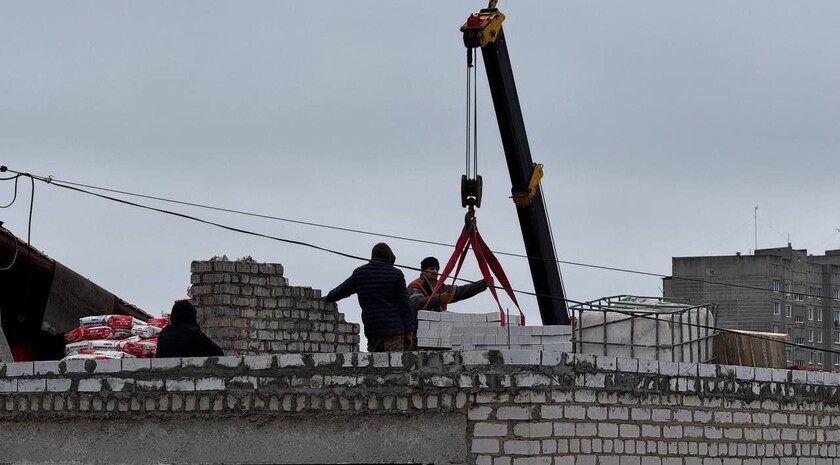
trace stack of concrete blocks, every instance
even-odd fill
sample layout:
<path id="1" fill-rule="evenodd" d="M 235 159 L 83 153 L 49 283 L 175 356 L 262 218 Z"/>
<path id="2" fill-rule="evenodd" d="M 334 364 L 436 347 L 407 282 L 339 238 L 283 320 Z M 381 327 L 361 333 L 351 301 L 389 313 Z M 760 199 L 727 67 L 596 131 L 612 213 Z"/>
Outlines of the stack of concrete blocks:
<path id="1" fill-rule="evenodd" d="M 198 312 L 199 321 L 204 332 L 223 349 L 226 355 L 255 355 L 277 353 L 331 353 L 358 352 L 360 325 L 346 322 L 343 314 L 338 311 L 336 304 L 321 300 L 321 291 L 307 287 L 290 286 L 281 264 L 263 263 L 243 260 L 237 261 L 218 260 L 214 261 L 194 261 L 191 265 L 191 295 Z"/>
<path id="2" fill-rule="evenodd" d="M 571 326 L 522 326 L 520 315 L 510 315 L 506 325 L 502 327 L 499 313 L 473 314 L 446 312 L 418 311 L 417 348 L 424 349 L 486 350 L 546 350 L 572 353 Z"/>

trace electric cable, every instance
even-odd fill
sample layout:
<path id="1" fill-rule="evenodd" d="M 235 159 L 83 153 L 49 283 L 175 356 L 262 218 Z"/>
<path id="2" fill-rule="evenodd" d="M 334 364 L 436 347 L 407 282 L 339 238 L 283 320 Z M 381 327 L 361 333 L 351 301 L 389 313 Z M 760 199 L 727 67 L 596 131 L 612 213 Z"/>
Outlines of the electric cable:
<path id="1" fill-rule="evenodd" d="M 66 185 L 74 186 L 164 202 L 253 217 L 353 233 L 378 237 L 452 248 L 453 244 L 410 237 L 336 226 L 320 223 L 310 222 L 244 211 L 160 197 L 62 180 L 55 178 L 43 178 L 36 176 L 36 178 L 45 182 L 49 179 L 54 184 L 60 183 Z M 557 264 L 654 277 L 661 279 L 667 278 L 675 280 L 766 292 L 777 292 L 768 288 L 688 277 L 683 277 L 630 269 L 606 266 L 566 260 L 555 260 Z M 543 257 L 532 257 L 527 255 L 501 251 L 492 251 L 497 255 L 538 260 L 551 260 Z M 796 293 L 805 297 L 823 298 L 822 296 L 808 293 Z M 91 195 L 98 195 L 93 193 L 81 190 Z M 22 175 L 32 176 L 26 173 L 18 173 Z"/>
<path id="2" fill-rule="evenodd" d="M 306 247 L 361 261 L 369 261 L 366 258 L 295 240 L 287 239 L 238 228 L 176 212 L 165 210 L 120 199 L 88 191 L 59 182 L 51 177 L 46 178 L 26 173 L 18 173 L 30 178 L 33 188 L 30 205 L 28 241 L 31 231 L 32 210 L 34 203 L 34 181 L 37 180 L 70 190 L 83 193 L 104 199 L 139 208 L 195 221 L 201 223 L 218 227 L 227 230 L 253 236 Z M 821 349 L 801 344 L 780 341 L 758 335 L 741 333 L 737 331 L 713 327 L 686 322 L 677 322 L 677 324 L 734 333 L 740 335 L 782 344 L 789 346 L 803 348 L 827 353 L 840 354 L 840 351 L 829 349 Z M 538 297 L 544 297 L 580 305 L 592 305 L 571 299 L 561 299 L 555 296 L 538 294 L 534 292 L 512 289 L 516 293 Z M 655 317 L 647 317 L 607 307 L 612 312 L 630 314 L 642 318 L 655 319 Z M 422 271 L 416 267 L 394 264 L 398 268 Z M 476 282 L 458 277 L 459 281 L 474 283 Z M 31 244 L 27 243 L 31 255 Z"/>
<path id="3" fill-rule="evenodd" d="M 14 175 L 16 176 L 0 178 L 0 180 L 5 181 L 14 179 L 15 183 L 14 184 L 14 194 L 12 200 L 6 205 L 4 205 L 0 206 L 0 208 L 7 208 L 13 205 L 16 200 L 18 191 L 18 182 L 21 175 Z"/>
<path id="4" fill-rule="evenodd" d="M 14 238 L 15 242 L 15 251 L 10 263 L 6 266 L 0 267 L 0 271 L 7 271 L 11 269 L 14 265 L 18 256 L 20 247 L 19 240 L 16 235 L 13 234 L 4 227 L 0 226 L 0 228 L 7 232 Z"/>

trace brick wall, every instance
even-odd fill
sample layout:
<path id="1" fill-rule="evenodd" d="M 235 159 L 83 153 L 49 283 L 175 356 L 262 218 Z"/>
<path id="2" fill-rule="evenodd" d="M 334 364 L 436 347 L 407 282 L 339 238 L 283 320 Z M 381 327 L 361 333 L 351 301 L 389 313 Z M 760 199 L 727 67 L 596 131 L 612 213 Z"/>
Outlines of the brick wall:
<path id="1" fill-rule="evenodd" d="M 334 303 L 321 301 L 321 291 L 310 287 L 290 286 L 281 264 L 259 263 L 248 261 L 193 261 L 191 267 L 191 295 L 197 309 L 201 328 L 229 355 L 252 355 L 293 352 L 357 352 L 359 344 L 359 324 L 346 322 Z"/>
<path id="2" fill-rule="evenodd" d="M 242 357 L 17 363 L 0 366 L 0 456 L 5 462 L 46 463 L 52 461 L 98 462 L 109 452 L 94 444 L 103 434 L 123 447 L 156 452 L 105 458 L 111 463 L 205 462 L 292 463 L 465 463 L 481 465 L 727 464 L 832 464 L 840 454 L 840 374 L 622 359 L 536 351 L 408 352 L 404 353 L 286 354 Z M 195 432 L 179 442 L 179 431 Z M 300 453 L 288 452 L 303 443 Z"/>

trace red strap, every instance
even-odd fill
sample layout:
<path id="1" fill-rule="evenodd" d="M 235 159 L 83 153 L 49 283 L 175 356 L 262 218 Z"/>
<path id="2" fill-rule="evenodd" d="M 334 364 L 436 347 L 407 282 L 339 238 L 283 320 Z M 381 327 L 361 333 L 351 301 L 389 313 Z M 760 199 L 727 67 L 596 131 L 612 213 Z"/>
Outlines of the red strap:
<path id="1" fill-rule="evenodd" d="M 493 274 L 497 277 L 502 287 L 515 305 L 521 317 L 521 324 L 525 325 L 525 317 L 520 307 L 507 277 L 499 261 L 486 244 L 473 223 L 463 229 L 457 241 L 452 254 L 440 275 L 422 310 L 428 309 L 432 296 L 436 295 L 447 279 L 454 267 L 453 284 L 459 273 L 471 245 L 479 268 L 486 283 L 498 306 L 502 326 L 506 325 L 506 316 L 501 304 L 493 279 Z"/>
<path id="2" fill-rule="evenodd" d="M 521 325 L 525 326 L 525 317 L 519 305 L 510 283 L 500 263 L 491 250 L 486 244 L 480 235 L 476 229 L 475 234 L 475 242 L 480 245 L 490 269 L 497 278 L 509 297 L 514 303 L 519 311 L 521 319 Z"/>
<path id="3" fill-rule="evenodd" d="M 446 265 L 441 273 L 435 286 L 428 298 L 423 308 L 423 311 L 427 309 L 432 297 L 437 294 L 438 291 L 445 281 L 455 265 L 456 260 L 461 253 L 462 259 L 469 247 L 470 231 L 472 229 L 464 228 L 456 243 L 454 250 Z"/>
<path id="4" fill-rule="evenodd" d="M 496 301 L 499 309 L 501 322 L 501 326 L 506 326 L 506 318 L 504 310 L 502 308 L 489 268 L 485 259 L 483 251 L 480 242 L 476 240 L 472 247 L 477 260 L 479 268 L 491 293 Z M 474 238 L 476 233 L 472 233 Z"/>

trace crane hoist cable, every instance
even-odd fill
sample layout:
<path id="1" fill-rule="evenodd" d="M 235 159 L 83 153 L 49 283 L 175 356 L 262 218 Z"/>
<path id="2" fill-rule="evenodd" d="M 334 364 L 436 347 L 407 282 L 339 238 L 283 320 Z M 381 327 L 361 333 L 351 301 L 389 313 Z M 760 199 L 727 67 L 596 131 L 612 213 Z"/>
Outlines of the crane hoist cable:
<path id="1" fill-rule="evenodd" d="M 467 49 L 465 148 L 465 172 L 461 180 L 461 194 L 462 206 L 466 208 L 465 224 L 457 241 L 453 252 L 442 271 L 441 275 L 423 307 L 425 310 L 429 306 L 432 296 L 436 295 L 454 269 L 452 280 L 454 286 L 468 252 L 472 248 L 480 271 L 499 308 L 501 325 L 506 326 L 506 313 L 502 307 L 493 278 L 495 276 L 502 288 L 513 302 L 519 312 L 522 324 L 525 324 L 525 317 L 519 305 L 510 283 L 500 263 L 481 236 L 476 225 L 475 209 L 481 207 L 482 179 L 478 172 L 477 101 L 477 69 L 475 65 L 478 47 L 465 42 Z M 469 21 L 462 27 L 462 31 L 472 23 Z"/>

